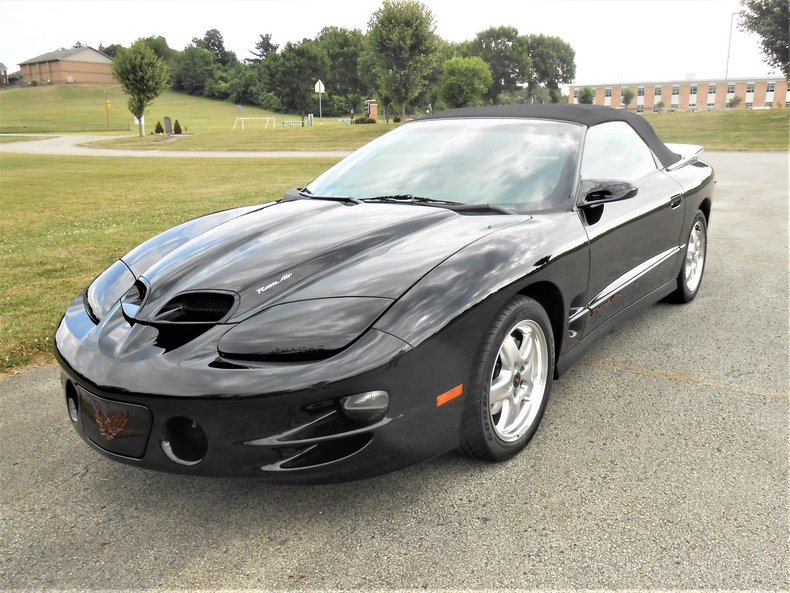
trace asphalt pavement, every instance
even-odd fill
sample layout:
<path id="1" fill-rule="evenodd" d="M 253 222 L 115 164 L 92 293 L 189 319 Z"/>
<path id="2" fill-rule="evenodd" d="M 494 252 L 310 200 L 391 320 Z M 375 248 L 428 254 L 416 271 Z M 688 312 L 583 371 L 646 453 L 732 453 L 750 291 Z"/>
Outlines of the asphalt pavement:
<path id="1" fill-rule="evenodd" d="M 709 259 L 700 294 L 691 305 L 659 304 L 613 331 L 555 385 L 544 422 L 530 446 L 518 457 L 502 465 L 471 461 L 455 453 L 389 475 L 358 482 L 326 486 L 277 486 L 253 481 L 184 477 L 141 470 L 108 461 L 84 445 L 70 428 L 55 366 L 43 366 L 0 380 L 0 589 L 264 589 L 268 590 L 373 589 L 734 589 L 787 590 L 790 586 L 788 500 L 788 153 L 708 153 L 705 158 L 717 169 L 718 182 L 709 234 Z"/>

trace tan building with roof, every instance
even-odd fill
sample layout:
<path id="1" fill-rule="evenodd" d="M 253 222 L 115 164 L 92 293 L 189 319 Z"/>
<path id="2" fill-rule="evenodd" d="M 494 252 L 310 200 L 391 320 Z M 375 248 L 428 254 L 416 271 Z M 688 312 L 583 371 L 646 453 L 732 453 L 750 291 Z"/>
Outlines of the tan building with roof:
<path id="1" fill-rule="evenodd" d="M 580 89 L 587 87 L 592 88 L 594 95 L 594 104 L 622 108 L 621 98 L 624 88 L 630 88 L 635 95 L 628 107 L 629 111 L 643 112 L 684 110 L 691 111 L 733 108 L 738 109 L 763 109 L 777 107 L 790 107 L 790 100 L 787 80 L 783 77 L 771 77 L 769 78 L 751 78 L 720 80 L 681 81 L 584 85 L 575 85 L 569 87 L 569 103 L 578 103 L 577 95 Z M 741 101 L 730 107 L 733 97 L 738 97 Z M 663 107 L 659 108 L 658 103 L 663 103 Z"/>
<path id="2" fill-rule="evenodd" d="M 112 59 L 104 54 L 90 47 L 82 47 L 50 52 L 20 63 L 23 81 L 28 84 L 34 81 L 41 83 L 63 84 L 80 83 L 105 84 L 118 82 L 112 76 Z"/>

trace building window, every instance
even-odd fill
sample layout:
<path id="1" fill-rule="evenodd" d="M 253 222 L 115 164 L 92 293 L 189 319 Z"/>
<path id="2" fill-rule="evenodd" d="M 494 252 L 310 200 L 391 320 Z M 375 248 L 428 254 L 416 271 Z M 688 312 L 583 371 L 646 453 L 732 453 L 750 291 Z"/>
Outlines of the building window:
<path id="1" fill-rule="evenodd" d="M 746 92 L 749 93 L 754 93 L 755 88 L 755 84 L 753 83 L 748 83 L 747 86 Z"/>
<path id="2" fill-rule="evenodd" d="M 746 102 L 745 104 L 745 108 L 750 109 L 753 107 L 753 103 L 751 102 Z"/>
<path id="3" fill-rule="evenodd" d="M 769 108 L 773 107 L 773 102 L 771 101 L 766 101 L 765 103 L 765 107 Z"/>
<path id="4" fill-rule="evenodd" d="M 605 97 L 611 97 L 612 95 L 612 89 L 610 88 L 606 88 L 605 91 Z"/>
<path id="5" fill-rule="evenodd" d="M 655 96 L 661 96 L 662 92 L 661 87 L 657 86 L 655 89 Z"/>
<path id="6" fill-rule="evenodd" d="M 708 89 L 708 94 L 715 94 L 716 92 L 716 85 L 714 84 L 709 84 Z"/>
<path id="7" fill-rule="evenodd" d="M 696 95 L 697 93 L 697 85 L 691 85 L 690 88 L 690 94 L 692 95 Z"/>
<path id="8" fill-rule="evenodd" d="M 733 83 L 727 85 L 727 93 L 731 93 L 729 94 L 735 93 L 735 84 Z"/>
<path id="9" fill-rule="evenodd" d="M 643 87 L 638 87 L 637 92 L 637 96 L 641 96 L 641 97 L 645 96 L 645 88 Z"/>
<path id="10" fill-rule="evenodd" d="M 790 108 L 790 100 L 787 100 L 785 104 L 785 108 Z"/>
<path id="11" fill-rule="evenodd" d="M 637 105 L 636 113 L 640 113 L 644 112 L 644 105 Z"/>
<path id="12" fill-rule="evenodd" d="M 775 83 L 773 82 L 768 82 L 766 88 L 766 92 L 774 92 L 775 90 Z"/>
<path id="13" fill-rule="evenodd" d="M 673 86 L 672 89 L 672 95 L 675 96 L 679 95 L 679 86 Z"/>
<path id="14" fill-rule="evenodd" d="M 714 109 L 715 105 L 715 103 L 710 102 L 708 103 L 707 104 L 707 109 L 710 110 Z"/>

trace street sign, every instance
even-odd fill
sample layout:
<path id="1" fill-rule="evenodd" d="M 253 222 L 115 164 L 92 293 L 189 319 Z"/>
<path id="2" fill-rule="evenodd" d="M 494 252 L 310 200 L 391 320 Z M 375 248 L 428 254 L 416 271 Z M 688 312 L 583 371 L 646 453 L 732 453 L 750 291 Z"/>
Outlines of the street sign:
<path id="1" fill-rule="evenodd" d="M 323 82 L 319 79 L 315 84 L 315 92 L 319 94 L 319 125 L 322 125 L 322 94 L 325 93 L 325 87 Z"/>

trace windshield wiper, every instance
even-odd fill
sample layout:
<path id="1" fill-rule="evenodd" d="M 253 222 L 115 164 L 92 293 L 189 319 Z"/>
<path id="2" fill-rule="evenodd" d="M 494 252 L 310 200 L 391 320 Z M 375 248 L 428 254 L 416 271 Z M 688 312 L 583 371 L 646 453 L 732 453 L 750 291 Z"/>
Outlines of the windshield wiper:
<path id="1" fill-rule="evenodd" d="M 429 198 L 417 196 L 410 194 L 398 194 L 392 195 L 377 196 L 368 198 L 361 198 L 362 202 L 403 203 L 410 203 L 426 205 L 434 205 L 462 213 L 483 213 L 514 214 L 514 212 L 499 206 L 488 204 L 467 204 L 460 202 Z"/>
<path id="2" fill-rule="evenodd" d="M 361 203 L 359 199 L 348 196 L 326 196 L 313 194 L 309 189 L 305 188 L 297 188 L 288 190 L 285 195 L 282 201 L 289 201 L 301 199 L 310 199 L 336 201 L 357 204 Z"/>
<path id="3" fill-rule="evenodd" d="M 416 196 L 409 194 L 396 194 L 392 195 L 385 195 L 366 198 L 362 198 L 362 202 L 384 202 L 407 203 L 431 204 L 450 205 L 455 206 L 460 205 L 464 205 L 460 202 L 450 201 Z"/>

